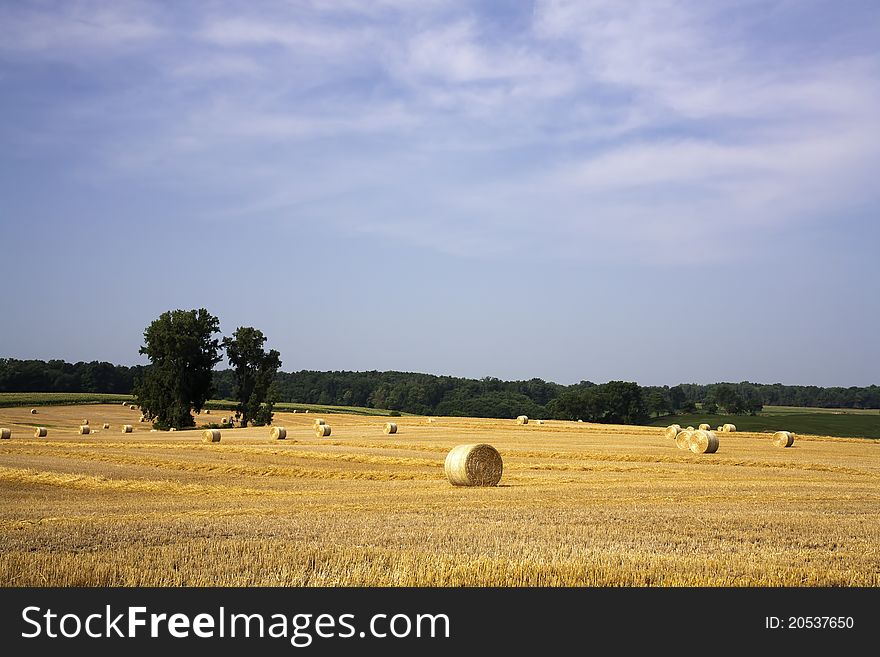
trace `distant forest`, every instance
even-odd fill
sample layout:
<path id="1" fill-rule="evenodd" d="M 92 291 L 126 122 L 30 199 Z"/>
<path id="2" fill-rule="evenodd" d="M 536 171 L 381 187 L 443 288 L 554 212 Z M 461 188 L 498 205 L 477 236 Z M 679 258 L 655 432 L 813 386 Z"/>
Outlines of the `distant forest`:
<path id="1" fill-rule="evenodd" d="M 732 414 L 757 413 L 764 405 L 807 406 L 834 408 L 880 409 L 880 386 L 842 388 L 749 383 L 685 384 L 658 387 L 618 381 L 598 384 L 587 381 L 567 386 L 536 378 L 524 381 L 505 381 L 495 378 L 472 379 L 401 372 L 300 371 L 276 374 L 273 389 L 274 401 L 284 402 L 380 408 L 418 414 L 510 418 L 523 414 L 537 418 L 582 419 L 586 421 L 640 423 L 652 417 L 694 410 L 698 403 L 705 411 Z M 78 362 L 0 359 L 0 392 L 73 392 L 130 393 L 135 382 L 145 372 L 146 366 L 122 366 L 104 362 Z M 215 398 L 234 399 L 234 374 L 228 369 L 214 373 Z"/>

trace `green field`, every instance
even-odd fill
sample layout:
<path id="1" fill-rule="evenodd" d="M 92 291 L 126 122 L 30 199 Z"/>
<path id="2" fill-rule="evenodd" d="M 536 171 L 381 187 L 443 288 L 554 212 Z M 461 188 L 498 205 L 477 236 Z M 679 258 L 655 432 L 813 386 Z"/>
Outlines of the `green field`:
<path id="1" fill-rule="evenodd" d="M 739 431 L 771 432 L 786 430 L 801 434 L 807 434 L 846 437 L 880 438 L 880 411 L 861 409 L 834 409 L 804 408 L 781 406 L 766 406 L 758 416 L 743 416 L 709 415 L 699 413 L 656 418 L 648 423 L 652 426 L 666 426 L 675 423 L 685 426 L 697 426 L 704 422 L 709 424 L 714 428 L 729 422 L 735 424 Z"/>
<path id="2" fill-rule="evenodd" d="M 126 401 L 130 401 L 134 399 L 133 395 L 94 393 L 38 393 L 32 392 L 14 393 L 2 392 L 0 396 L 0 407 L 36 406 L 90 404 L 119 403 Z"/>

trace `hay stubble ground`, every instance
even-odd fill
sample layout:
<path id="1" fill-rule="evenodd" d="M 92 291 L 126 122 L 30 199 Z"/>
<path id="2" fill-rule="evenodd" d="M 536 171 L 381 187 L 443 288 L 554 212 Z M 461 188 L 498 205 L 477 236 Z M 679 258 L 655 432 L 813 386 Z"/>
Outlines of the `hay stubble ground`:
<path id="1" fill-rule="evenodd" d="M 312 429 L 313 415 L 278 413 L 275 424 L 288 427 L 287 440 L 270 440 L 268 427 L 224 430 L 220 444 L 202 444 L 200 432 L 153 433 L 137 420 L 139 413 L 117 405 L 43 407 L 35 417 L 25 408 L 0 409 L 0 426 L 11 426 L 14 438 L 0 442 L 0 586 L 610 586 L 680 585 L 739 586 L 880 586 L 880 444 L 871 440 L 800 437 L 790 449 L 773 448 L 769 434 L 721 434 L 719 453 L 699 456 L 678 450 L 660 429 L 556 422 L 518 426 L 511 420 L 396 418 L 400 433 L 386 436 L 382 418 L 338 414 L 323 416 L 332 427 L 332 436 L 317 439 Z M 492 443 L 504 458 L 504 476 L 497 488 L 461 488 L 448 485 L 442 468 L 447 451 L 459 443 Z M 87 417 L 95 428 L 108 421 L 112 428 L 90 436 L 76 435 L 80 420 Z M 33 438 L 33 425 L 49 426 L 48 438 Z M 123 422 L 136 426 L 133 435 L 119 432 Z"/>

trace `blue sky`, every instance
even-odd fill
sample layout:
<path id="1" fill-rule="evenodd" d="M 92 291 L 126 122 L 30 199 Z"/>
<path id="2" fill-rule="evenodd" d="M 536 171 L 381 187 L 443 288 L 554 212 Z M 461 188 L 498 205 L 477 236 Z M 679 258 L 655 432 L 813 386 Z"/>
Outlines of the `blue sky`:
<path id="1" fill-rule="evenodd" d="M 870 1 L 572 2 L 340 1 L 175 3 L 176 2 L 2 2 L 0 8 L 0 356 L 137 363 L 143 328 L 167 309 L 204 307 L 219 317 L 225 335 L 241 325 L 257 326 L 282 353 L 283 369 L 394 369 L 476 377 L 543 378 L 563 383 L 623 379 L 652 385 L 729 380 L 844 386 L 880 383 L 880 225 L 880 4 Z"/>

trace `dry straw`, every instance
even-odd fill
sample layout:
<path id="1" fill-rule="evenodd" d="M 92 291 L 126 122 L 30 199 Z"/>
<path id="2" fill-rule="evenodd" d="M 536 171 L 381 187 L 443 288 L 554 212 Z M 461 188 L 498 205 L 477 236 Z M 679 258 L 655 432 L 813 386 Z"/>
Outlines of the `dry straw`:
<path id="1" fill-rule="evenodd" d="M 270 437 L 275 440 L 281 440 L 286 439 L 287 432 L 285 427 L 278 427 L 276 426 L 271 428 Z"/>
<path id="2" fill-rule="evenodd" d="M 529 418 L 525 415 L 521 415 L 516 418 L 516 424 L 519 425 L 526 425 L 528 424 Z"/>
<path id="3" fill-rule="evenodd" d="M 203 436 L 203 442 L 208 443 L 220 442 L 221 436 L 221 432 L 216 429 L 209 429 L 204 431 Z"/>
<path id="4" fill-rule="evenodd" d="M 326 424 L 322 424 L 318 425 L 315 425 L 315 433 L 316 437 L 325 437 L 331 435 L 331 427 Z"/>
<path id="5" fill-rule="evenodd" d="M 784 448 L 791 447 L 794 442 L 795 436 L 793 433 L 786 431 L 779 431 L 773 434 L 773 442 L 774 446 Z"/>
<path id="6" fill-rule="evenodd" d="M 694 432 L 689 442 L 689 448 L 693 453 L 700 454 L 709 454 L 714 453 L 718 450 L 719 442 L 717 435 L 713 431 L 699 430 Z"/>
<path id="7" fill-rule="evenodd" d="M 122 426 L 122 433 L 132 433 L 133 429 L 132 425 L 127 424 Z"/>
<path id="8" fill-rule="evenodd" d="M 736 426 L 733 424 L 728 423 L 723 425 L 722 430 L 724 432 L 736 432 Z"/>
<path id="9" fill-rule="evenodd" d="M 105 429 L 105 430 L 110 428 L 110 424 L 108 423 L 103 423 L 102 428 Z"/>
<path id="10" fill-rule="evenodd" d="M 11 430 L 8 428 L 3 428 L 1 429 L 0 430 L 0 439 L 10 439 L 12 434 Z"/>
<path id="11" fill-rule="evenodd" d="M 668 439 L 674 439 L 682 429 L 680 425 L 676 424 L 672 424 L 666 428 L 664 432 L 664 436 Z"/>
<path id="12" fill-rule="evenodd" d="M 496 486 L 502 477 L 503 467 L 502 459 L 498 451 L 489 444 L 467 444 L 454 447 L 447 455 L 444 466 L 445 473 L 450 483 L 456 486 Z"/>
<path id="13" fill-rule="evenodd" d="M 89 425 L 85 424 L 84 424 L 79 427 L 79 434 L 82 435 L 87 435 L 90 433 L 90 429 Z"/>
<path id="14" fill-rule="evenodd" d="M 689 445 L 694 433 L 692 430 L 682 430 L 676 435 L 675 439 L 675 443 L 676 447 L 680 449 L 685 450 L 689 449 Z"/>
<path id="15" fill-rule="evenodd" d="M 709 431 L 711 430 L 711 426 L 707 423 L 702 423 L 698 426 L 698 430 L 705 431 Z"/>
<path id="16" fill-rule="evenodd" d="M 389 423 L 385 423 L 383 430 L 385 434 L 396 434 L 398 430 L 397 424 L 392 422 L 387 422 Z"/>
<path id="17" fill-rule="evenodd" d="M 34 433 L 34 437 L 45 437 L 49 434 L 47 428 L 43 427 L 36 427 Z"/>

